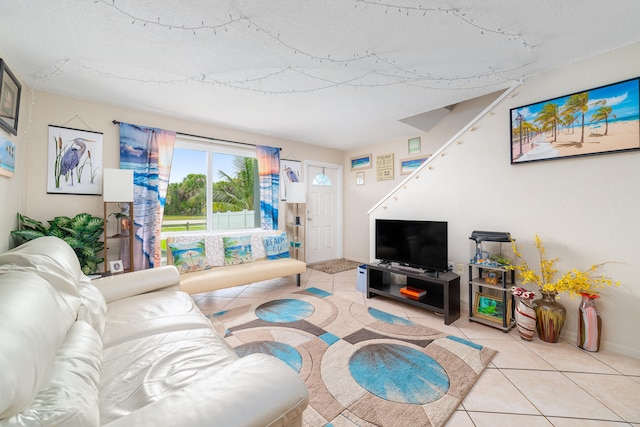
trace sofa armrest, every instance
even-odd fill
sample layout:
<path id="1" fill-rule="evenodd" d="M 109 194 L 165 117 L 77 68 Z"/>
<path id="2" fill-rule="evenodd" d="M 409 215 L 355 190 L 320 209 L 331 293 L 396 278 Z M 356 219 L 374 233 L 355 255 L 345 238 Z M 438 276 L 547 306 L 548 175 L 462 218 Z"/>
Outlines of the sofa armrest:
<path id="1" fill-rule="evenodd" d="M 253 354 L 239 359 L 208 379 L 190 385 L 138 410 L 111 422 L 106 427 L 152 426 L 157 427 L 172 427 L 179 425 L 194 427 L 240 427 L 278 427 L 289 426 L 301 420 L 302 413 L 308 404 L 308 393 L 303 381 L 288 365 L 274 357 L 263 354 Z"/>
<path id="2" fill-rule="evenodd" d="M 92 284 L 98 288 L 102 293 L 107 303 L 140 294 L 163 289 L 179 289 L 180 279 L 180 275 L 175 266 L 164 266 L 155 268 L 108 276 L 93 280 Z"/>

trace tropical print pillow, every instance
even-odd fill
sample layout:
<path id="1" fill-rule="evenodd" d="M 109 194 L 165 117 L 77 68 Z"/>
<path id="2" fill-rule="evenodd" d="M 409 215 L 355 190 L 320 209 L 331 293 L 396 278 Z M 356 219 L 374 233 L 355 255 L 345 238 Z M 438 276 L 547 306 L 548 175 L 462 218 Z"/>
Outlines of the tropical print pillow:
<path id="1" fill-rule="evenodd" d="M 169 247 L 174 260 L 174 264 L 178 269 L 180 273 L 184 273 L 203 270 L 210 268 L 207 261 L 204 239 L 187 243 L 173 243 L 169 244 Z"/>
<path id="2" fill-rule="evenodd" d="M 251 246 L 251 235 L 240 235 L 242 236 L 223 237 L 224 254 L 225 264 L 230 265 L 245 263 L 253 261 Z"/>

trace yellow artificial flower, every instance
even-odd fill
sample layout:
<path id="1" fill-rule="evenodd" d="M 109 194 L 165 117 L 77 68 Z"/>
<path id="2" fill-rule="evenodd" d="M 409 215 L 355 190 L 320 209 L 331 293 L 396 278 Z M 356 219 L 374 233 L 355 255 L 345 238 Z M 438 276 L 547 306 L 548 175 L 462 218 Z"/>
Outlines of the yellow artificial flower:
<path id="1" fill-rule="evenodd" d="M 505 268 L 517 270 L 519 274 L 523 284 L 530 283 L 536 283 L 540 292 L 549 292 L 553 293 L 568 292 L 571 297 L 582 294 L 597 295 L 600 290 L 613 285 L 619 286 L 621 282 L 615 282 L 611 279 L 603 275 L 599 276 L 595 275 L 596 272 L 604 263 L 593 265 L 588 270 L 582 271 L 574 269 L 567 272 L 554 282 L 553 279 L 558 272 L 554 265 L 559 258 L 547 259 L 546 251 L 537 233 L 535 236 L 535 245 L 538 250 L 540 261 L 540 274 L 538 274 L 532 269 L 528 265 L 522 256 L 514 241 L 512 241 L 512 246 L 514 253 L 520 262 L 519 265 L 508 266 Z"/>

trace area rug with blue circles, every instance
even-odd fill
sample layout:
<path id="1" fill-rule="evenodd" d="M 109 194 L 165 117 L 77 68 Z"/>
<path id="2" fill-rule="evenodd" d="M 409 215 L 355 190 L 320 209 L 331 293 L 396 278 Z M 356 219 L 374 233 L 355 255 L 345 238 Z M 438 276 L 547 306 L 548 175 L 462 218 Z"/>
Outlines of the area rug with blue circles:
<path id="1" fill-rule="evenodd" d="M 303 416 L 304 426 L 352 425 L 363 426 L 443 426 L 494 356 L 496 351 L 394 315 L 346 299 L 316 288 L 309 288 L 266 301 L 222 311 L 208 316 L 213 326 L 241 356 L 258 352 L 270 354 L 284 361 L 302 377 L 309 391 L 310 403 Z"/>

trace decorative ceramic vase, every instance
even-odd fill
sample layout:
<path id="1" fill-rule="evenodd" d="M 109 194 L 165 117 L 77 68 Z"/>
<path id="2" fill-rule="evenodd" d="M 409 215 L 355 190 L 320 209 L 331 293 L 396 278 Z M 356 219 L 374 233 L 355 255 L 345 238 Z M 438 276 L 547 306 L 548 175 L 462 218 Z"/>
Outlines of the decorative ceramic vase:
<path id="1" fill-rule="evenodd" d="M 578 347 L 588 351 L 596 352 L 599 350 L 601 333 L 602 321 L 597 307 L 594 300 L 600 296 L 593 294 L 589 294 L 583 293 L 581 303 L 579 307 L 578 328 Z"/>
<path id="2" fill-rule="evenodd" d="M 516 297 L 515 300 L 516 304 L 515 309 L 515 320 L 517 329 L 522 339 L 531 341 L 536 330 L 536 314 L 535 310 L 521 299 Z"/>
<path id="3" fill-rule="evenodd" d="M 553 292 L 542 292 L 542 298 L 533 301 L 532 305 L 535 310 L 537 320 L 536 327 L 539 337 L 544 341 L 552 343 L 558 342 L 562 328 L 566 319 L 566 310 L 564 306 L 555 300 L 557 293 Z"/>

